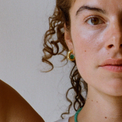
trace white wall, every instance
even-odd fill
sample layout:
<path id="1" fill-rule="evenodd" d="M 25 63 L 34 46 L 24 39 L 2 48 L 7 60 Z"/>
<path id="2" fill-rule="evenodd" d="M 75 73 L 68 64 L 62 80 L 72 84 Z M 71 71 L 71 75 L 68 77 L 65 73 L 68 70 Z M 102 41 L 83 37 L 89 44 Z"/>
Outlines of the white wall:
<path id="1" fill-rule="evenodd" d="M 41 73 L 40 70 L 42 67 L 41 59 L 42 53 L 42 46 L 43 36 L 45 31 L 48 27 L 48 16 L 52 14 L 55 3 L 55 0 L 18 0 L 1 0 L 0 3 L 0 78 L 9 84 L 19 92 L 34 108 L 44 119 L 47 122 L 52 122 L 60 118 L 60 114 L 65 111 L 68 104 L 65 99 L 65 93 L 69 86 L 69 81 L 68 77 L 70 69 L 70 64 L 62 68 L 57 68 L 53 71 L 49 73 Z M 57 59 L 56 65 L 60 64 Z"/>

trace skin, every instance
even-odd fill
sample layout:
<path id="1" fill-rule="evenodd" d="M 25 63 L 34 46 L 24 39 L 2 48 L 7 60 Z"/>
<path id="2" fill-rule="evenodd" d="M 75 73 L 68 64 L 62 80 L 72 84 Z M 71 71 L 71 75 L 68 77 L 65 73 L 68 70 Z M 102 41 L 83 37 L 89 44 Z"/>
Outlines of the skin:
<path id="1" fill-rule="evenodd" d="M 79 72 L 88 85 L 88 93 L 86 103 L 82 110 L 78 116 L 78 122 L 121 122 L 122 120 L 122 72 L 113 71 L 106 69 L 100 66 L 107 60 L 112 59 L 117 60 L 122 58 L 122 4 L 122 0 L 75 0 L 75 1 L 70 9 L 71 26 L 69 31 L 64 25 L 65 31 L 65 39 L 69 50 L 73 50 L 76 60 L 76 62 Z M 80 6 L 85 6 L 97 8 L 101 10 L 90 10 L 86 9 L 79 10 Z M 68 122 L 74 122 L 74 118 L 72 116 Z"/>
<path id="2" fill-rule="evenodd" d="M 11 87 L 2 81 L 0 79 L 0 122 L 44 122 L 44 121 L 38 114 L 18 93 Z"/>

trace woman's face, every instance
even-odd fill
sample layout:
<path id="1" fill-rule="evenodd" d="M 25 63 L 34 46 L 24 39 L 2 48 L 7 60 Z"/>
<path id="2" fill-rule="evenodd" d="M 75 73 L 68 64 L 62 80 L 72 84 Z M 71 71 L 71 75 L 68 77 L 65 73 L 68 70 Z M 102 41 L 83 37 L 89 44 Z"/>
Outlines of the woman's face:
<path id="1" fill-rule="evenodd" d="M 72 49 L 75 55 L 77 66 L 80 73 L 83 78 L 88 84 L 89 88 L 111 95 L 118 96 L 122 96 L 122 0 L 76 0 L 73 4 L 70 10 L 71 26 L 70 32 L 66 30 L 65 33 L 65 39 L 70 51 Z"/>

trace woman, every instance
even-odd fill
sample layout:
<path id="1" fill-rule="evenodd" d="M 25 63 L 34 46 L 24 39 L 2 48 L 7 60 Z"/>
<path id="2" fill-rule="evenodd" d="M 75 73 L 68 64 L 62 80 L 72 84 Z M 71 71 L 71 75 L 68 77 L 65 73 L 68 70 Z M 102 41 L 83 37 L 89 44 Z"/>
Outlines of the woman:
<path id="1" fill-rule="evenodd" d="M 76 93 L 75 100 L 73 103 L 75 110 L 78 110 L 74 116 L 57 122 L 122 122 L 122 21 L 122 0 L 56 0 L 56 7 L 53 16 L 49 20 L 50 29 L 45 33 L 44 47 L 44 55 L 42 61 L 47 63 L 51 65 L 53 70 L 53 64 L 49 60 L 52 56 L 57 55 L 64 55 L 65 50 L 68 54 L 68 58 L 76 63 L 77 67 L 74 67 L 71 73 L 71 78 L 72 88 Z M 84 86 L 87 92 L 87 98 L 83 97 L 82 92 Z M 54 35 L 56 35 L 56 40 L 53 40 Z"/>
<path id="2" fill-rule="evenodd" d="M 24 99 L 11 87 L 2 81 L 0 79 L 0 122 L 44 122 L 43 120 L 38 114 Z"/>

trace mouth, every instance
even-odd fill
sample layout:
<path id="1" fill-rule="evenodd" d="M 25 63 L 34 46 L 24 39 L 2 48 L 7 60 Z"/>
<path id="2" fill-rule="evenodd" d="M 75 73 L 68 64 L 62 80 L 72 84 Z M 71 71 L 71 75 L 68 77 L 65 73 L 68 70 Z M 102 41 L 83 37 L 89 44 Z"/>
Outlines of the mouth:
<path id="1" fill-rule="evenodd" d="M 122 59 L 106 59 L 108 60 L 104 61 L 102 65 L 100 65 L 101 68 L 114 72 L 122 72 Z"/>

